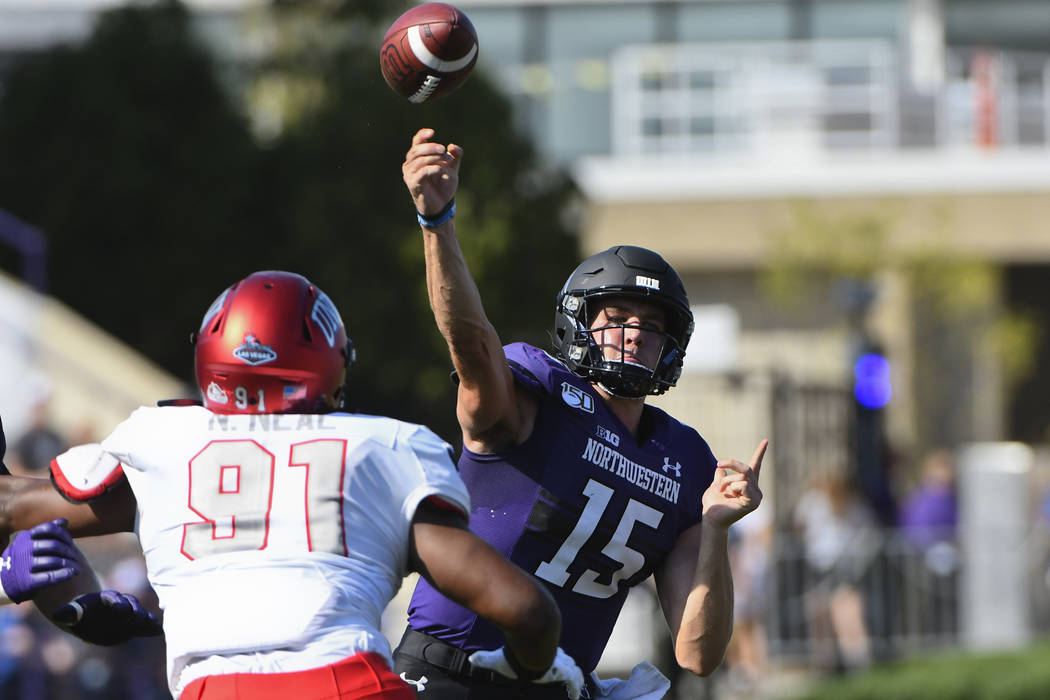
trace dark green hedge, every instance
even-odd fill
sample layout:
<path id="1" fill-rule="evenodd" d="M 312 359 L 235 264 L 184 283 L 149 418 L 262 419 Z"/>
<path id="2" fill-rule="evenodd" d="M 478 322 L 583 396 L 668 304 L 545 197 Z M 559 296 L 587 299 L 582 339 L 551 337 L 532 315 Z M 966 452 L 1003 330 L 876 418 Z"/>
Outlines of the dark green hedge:
<path id="1" fill-rule="evenodd" d="M 958 653 L 902 661 L 877 667 L 869 672 L 823 682 L 802 696 L 802 700 L 1042 700 L 1050 697 L 1050 641 L 1042 641 L 1020 652 L 985 654 Z"/>

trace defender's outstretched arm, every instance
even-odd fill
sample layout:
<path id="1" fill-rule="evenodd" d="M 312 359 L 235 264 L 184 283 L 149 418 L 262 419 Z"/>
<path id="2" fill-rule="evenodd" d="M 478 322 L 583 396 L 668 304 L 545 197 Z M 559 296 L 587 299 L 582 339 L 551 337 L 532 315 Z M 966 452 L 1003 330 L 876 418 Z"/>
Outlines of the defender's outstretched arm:
<path id="1" fill-rule="evenodd" d="M 89 536 L 134 531 L 136 504 L 134 496 L 125 480 L 109 492 L 88 503 L 74 504 L 65 499 L 54 487 L 48 479 L 13 476 L 0 476 L 0 538 L 8 538 L 15 531 L 29 529 L 38 524 L 62 517 L 68 522 L 67 528 L 74 537 Z"/>

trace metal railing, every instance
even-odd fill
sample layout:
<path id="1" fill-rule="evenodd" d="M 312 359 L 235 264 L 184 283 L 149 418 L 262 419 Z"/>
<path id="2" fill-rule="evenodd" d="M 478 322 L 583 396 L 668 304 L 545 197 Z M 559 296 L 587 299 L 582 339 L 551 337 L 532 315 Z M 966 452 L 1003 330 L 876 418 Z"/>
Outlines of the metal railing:
<path id="1" fill-rule="evenodd" d="M 766 592 L 768 609 L 766 630 L 771 658 L 818 667 L 849 667 L 957 645 L 960 639 L 959 581 L 964 569 L 953 540 L 949 536 L 924 549 L 914 545 L 899 531 L 873 528 L 856 532 L 853 541 L 834 566 L 822 570 L 812 562 L 802 541 L 794 535 L 781 534 L 774 538 Z"/>
<path id="2" fill-rule="evenodd" d="M 819 41 L 799 42 L 689 43 L 629 46 L 616 51 L 612 59 L 612 147 L 615 155 L 703 154 L 768 156 L 922 148 L 1047 146 L 1050 141 L 1050 55 L 965 48 L 947 50 L 944 84 L 931 94 L 910 89 L 896 45 L 881 40 Z"/>

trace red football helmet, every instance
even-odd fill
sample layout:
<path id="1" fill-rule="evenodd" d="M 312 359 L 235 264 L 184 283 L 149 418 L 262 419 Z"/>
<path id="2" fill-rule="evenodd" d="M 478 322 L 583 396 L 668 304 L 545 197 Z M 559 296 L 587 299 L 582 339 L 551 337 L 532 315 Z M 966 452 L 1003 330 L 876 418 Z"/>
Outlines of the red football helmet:
<path id="1" fill-rule="evenodd" d="M 338 311 L 327 295 L 300 275 L 281 271 L 265 271 L 251 274 L 222 293 L 207 311 L 195 340 L 195 365 L 197 382 L 207 408 L 218 413 L 318 413 L 339 407 L 346 370 L 356 357 Z"/>

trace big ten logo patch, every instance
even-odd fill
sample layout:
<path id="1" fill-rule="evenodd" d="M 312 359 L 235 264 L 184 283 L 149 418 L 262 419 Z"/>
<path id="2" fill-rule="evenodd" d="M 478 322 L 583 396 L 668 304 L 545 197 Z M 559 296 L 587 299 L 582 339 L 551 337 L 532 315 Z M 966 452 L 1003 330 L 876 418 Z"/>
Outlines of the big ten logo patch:
<path id="1" fill-rule="evenodd" d="M 615 433 L 603 426 L 599 425 L 597 428 L 597 436 L 615 446 L 619 446 L 620 442 L 619 436 Z"/>
<path id="2" fill-rule="evenodd" d="M 646 276 L 637 275 L 636 278 L 636 284 L 638 285 L 656 290 L 660 290 L 660 283 L 659 279 Z"/>

